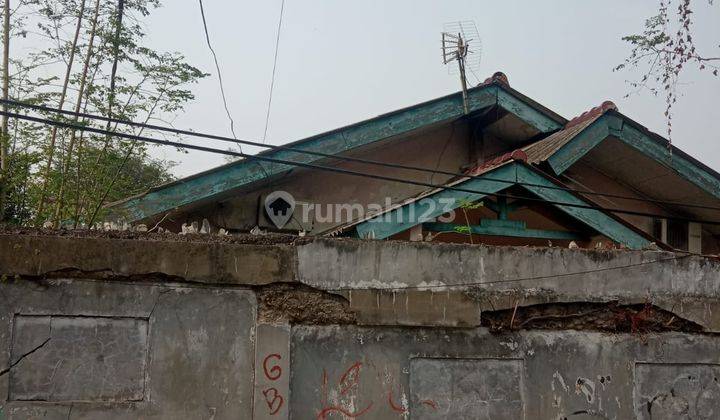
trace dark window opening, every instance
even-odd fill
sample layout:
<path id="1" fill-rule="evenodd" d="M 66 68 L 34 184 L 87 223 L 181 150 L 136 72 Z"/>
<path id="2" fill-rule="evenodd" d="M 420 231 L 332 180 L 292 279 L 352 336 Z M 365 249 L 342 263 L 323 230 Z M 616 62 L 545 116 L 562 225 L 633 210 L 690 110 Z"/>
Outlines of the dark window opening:
<path id="1" fill-rule="evenodd" d="M 674 248 L 681 250 L 688 251 L 688 238 L 689 236 L 688 223 L 683 221 L 667 220 L 667 244 Z"/>
<path id="2" fill-rule="evenodd" d="M 661 241 L 662 241 L 662 225 L 663 227 L 662 219 L 656 218 L 653 219 L 652 231 L 652 235 L 656 240 Z"/>

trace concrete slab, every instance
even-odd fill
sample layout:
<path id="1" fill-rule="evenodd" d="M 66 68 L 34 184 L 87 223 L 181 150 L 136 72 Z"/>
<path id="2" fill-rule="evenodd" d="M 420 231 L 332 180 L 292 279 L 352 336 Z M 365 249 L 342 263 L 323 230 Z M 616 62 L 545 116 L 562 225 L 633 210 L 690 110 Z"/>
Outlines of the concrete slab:
<path id="1" fill-rule="evenodd" d="M 147 344 L 148 324 L 147 319 L 131 318 L 114 318 L 59 316 L 20 316 L 15 317 L 11 358 L 13 366 L 10 372 L 8 400 L 29 401 L 33 400 L 66 402 L 79 401 L 89 402 L 94 401 L 120 402 L 141 401 L 145 398 L 145 372 L 148 349 Z"/>
<path id="2" fill-rule="evenodd" d="M 255 294 L 247 290 L 170 284 L 100 282 L 87 279 L 57 279 L 38 283 L 24 280 L 11 281 L 0 285 L 0 372 L 0 390 L 11 400 L 0 402 L 3 412 L 10 418 L 60 417 L 64 419 L 147 418 L 154 419 L 200 418 L 230 419 L 251 417 L 253 396 L 254 328 L 256 316 Z"/>
<path id="3" fill-rule="evenodd" d="M 256 329 L 255 380 L 254 419 L 289 419 L 289 402 L 291 368 L 290 363 L 290 326 L 277 324 L 258 324 Z"/>

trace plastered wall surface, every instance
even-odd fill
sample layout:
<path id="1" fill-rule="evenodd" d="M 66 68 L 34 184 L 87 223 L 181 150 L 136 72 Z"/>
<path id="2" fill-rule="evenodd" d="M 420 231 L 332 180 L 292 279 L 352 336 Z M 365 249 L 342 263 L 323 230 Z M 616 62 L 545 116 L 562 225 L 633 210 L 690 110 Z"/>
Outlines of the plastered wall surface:
<path id="1" fill-rule="evenodd" d="M 293 242 L 269 238 L 221 242 L 200 236 L 179 238 L 149 235 L 140 239 L 0 234 L 0 419 L 443 419 L 642 419 L 720 419 L 720 318 L 717 314 L 720 266 L 716 260 L 657 252 L 582 252 L 564 249 L 507 248 L 389 242 L 314 240 Z M 438 291 L 437 285 L 469 285 Z M 527 277 L 533 282 L 506 282 Z"/>
<path id="2" fill-rule="evenodd" d="M 249 291 L 175 285 L 123 284 L 82 279 L 56 279 L 46 282 L 8 280 L 0 286 L 0 366 L 4 366 L 0 381 L 3 417 L 15 419 L 182 418 L 204 418 L 227 419 L 250 418 L 252 405 L 255 298 Z"/>
<path id="3" fill-rule="evenodd" d="M 717 418 L 720 414 L 720 342 L 719 338 L 675 333 L 641 337 L 626 334 L 616 335 L 576 331 L 524 332 L 493 335 L 481 329 L 467 330 L 330 327 L 295 327 L 292 333 L 293 380 L 291 384 L 291 418 L 342 418 L 341 414 L 370 419 L 523 419 L 581 419 L 586 418 L 639 419 Z"/>

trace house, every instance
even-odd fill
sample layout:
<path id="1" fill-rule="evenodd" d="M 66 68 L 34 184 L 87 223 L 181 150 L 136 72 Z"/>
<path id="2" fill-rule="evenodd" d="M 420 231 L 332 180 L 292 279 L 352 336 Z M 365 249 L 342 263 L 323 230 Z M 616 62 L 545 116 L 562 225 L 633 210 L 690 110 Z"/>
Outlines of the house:
<path id="1" fill-rule="evenodd" d="M 282 225 L 282 231 L 319 235 L 340 235 L 379 239 L 396 239 L 512 245 L 648 248 L 655 244 L 661 248 L 716 254 L 720 248 L 720 205 L 720 174 L 621 113 L 609 100 L 569 121 L 511 87 L 505 74 L 499 72 L 467 92 L 469 113 L 464 113 L 461 92 L 445 96 L 286 145 L 258 155 L 266 160 L 244 159 L 163 185 L 137 196 L 108 205 L 110 217 L 134 223 L 154 223 L 179 232 L 181 224 L 207 219 L 213 227 L 241 233 L 254 229 L 280 230 L 268 216 L 266 198 L 281 190 L 295 199 L 290 221 Z"/>

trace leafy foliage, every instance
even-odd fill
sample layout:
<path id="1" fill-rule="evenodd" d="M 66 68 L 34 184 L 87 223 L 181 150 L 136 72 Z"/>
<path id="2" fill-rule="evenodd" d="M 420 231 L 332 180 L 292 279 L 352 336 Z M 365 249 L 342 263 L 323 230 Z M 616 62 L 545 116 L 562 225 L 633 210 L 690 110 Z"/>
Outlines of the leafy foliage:
<path id="1" fill-rule="evenodd" d="M 144 21 L 160 4 L 159 0 L 24 0 L 12 12 L 10 84 L 10 98 L 25 102 L 143 122 L 167 121 L 183 111 L 185 105 L 194 98 L 190 86 L 208 75 L 189 64 L 180 53 L 157 51 L 147 45 Z M 5 207 L 6 221 L 19 224 L 92 224 L 100 219 L 104 204 L 138 193 L 152 186 L 170 181 L 173 163 L 151 158 L 148 144 L 118 138 L 66 129 L 59 129 L 11 119 L 7 137 L 10 146 L 9 168 L 2 181 L 8 193 Z M 145 133 L 140 129 L 114 124 L 48 114 L 46 118 L 63 118 L 70 122 L 131 134 L 149 134 L 166 137 L 164 133 Z"/>
<path id="2" fill-rule="evenodd" d="M 718 76 L 720 57 L 713 57 L 702 54 L 696 47 L 693 32 L 693 5 L 691 0 L 660 0 L 658 14 L 646 20 L 642 34 L 629 35 L 621 38 L 632 46 L 629 57 L 621 64 L 615 67 L 615 71 L 631 68 L 642 68 L 643 76 L 638 80 L 629 83 L 636 90 L 647 89 L 656 95 L 663 93 L 666 107 L 665 112 L 667 123 L 667 134 L 671 138 L 672 130 L 672 109 L 678 98 L 677 89 L 679 78 L 689 64 L 703 71 L 710 71 L 714 76 Z M 709 5 L 713 5 L 713 0 L 708 0 Z"/>

